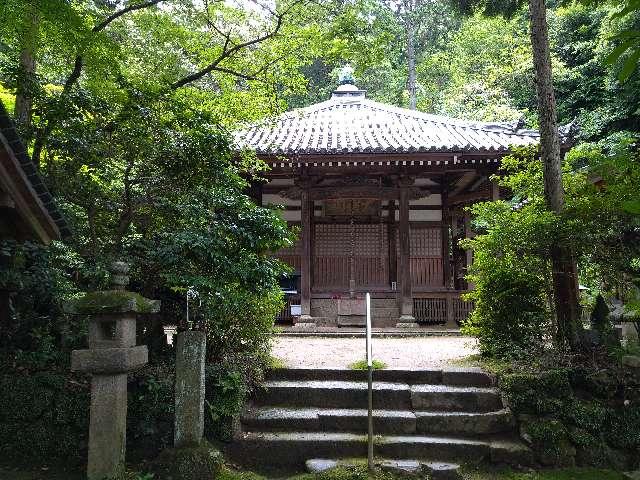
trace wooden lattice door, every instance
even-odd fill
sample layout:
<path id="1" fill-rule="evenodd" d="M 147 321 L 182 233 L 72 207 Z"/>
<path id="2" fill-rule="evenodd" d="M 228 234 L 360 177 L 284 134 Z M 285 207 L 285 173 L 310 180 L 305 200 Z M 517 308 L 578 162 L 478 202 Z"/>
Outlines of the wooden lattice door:
<path id="1" fill-rule="evenodd" d="M 412 287 L 420 288 L 435 287 L 442 287 L 444 284 L 442 250 L 442 231 L 441 227 L 415 225 L 411 225 L 410 234 L 410 267 L 412 283 Z M 397 243 L 399 246 L 399 238 Z"/>
<path id="2" fill-rule="evenodd" d="M 313 283 L 315 288 L 327 290 L 336 289 L 348 289 L 352 274 L 357 289 L 376 287 L 383 287 L 389 285 L 388 258 L 388 240 L 386 224 L 336 224 L 319 224 L 315 225 Z"/>

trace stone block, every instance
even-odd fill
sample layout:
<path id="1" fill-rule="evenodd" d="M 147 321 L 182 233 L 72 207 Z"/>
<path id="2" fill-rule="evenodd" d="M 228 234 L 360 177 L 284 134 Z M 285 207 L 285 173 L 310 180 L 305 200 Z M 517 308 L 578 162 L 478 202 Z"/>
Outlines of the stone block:
<path id="1" fill-rule="evenodd" d="M 69 301 L 64 305 L 64 310 L 68 313 L 80 315 L 93 315 L 106 314 L 129 313 L 157 313 L 160 309 L 160 301 L 154 300 L 150 300 L 137 293 L 121 290 L 108 290 L 106 291 L 90 292 Z"/>
<path id="2" fill-rule="evenodd" d="M 310 473 L 319 473 L 327 471 L 337 467 L 339 463 L 335 460 L 325 459 L 310 459 L 305 462 L 306 469 Z"/>
<path id="3" fill-rule="evenodd" d="M 206 336 L 204 332 L 196 331 L 187 331 L 178 334 L 176 344 L 176 378 L 174 440 L 174 446 L 178 448 L 199 444 L 202 439 L 204 431 L 205 372 Z"/>
<path id="4" fill-rule="evenodd" d="M 533 453 L 529 448 L 522 444 L 508 441 L 495 441 L 490 443 L 490 460 L 494 463 L 503 463 L 511 465 L 532 466 L 534 463 Z"/>
<path id="5" fill-rule="evenodd" d="M 72 351 L 71 364 L 71 369 L 75 371 L 99 374 L 120 374 L 134 371 L 144 366 L 148 361 L 148 350 L 146 346 L 139 346 L 128 348 L 111 348 L 76 350 Z"/>
<path id="6" fill-rule="evenodd" d="M 474 386 L 477 387 L 490 387 L 495 385 L 495 377 L 481 369 L 472 367 L 464 368 L 457 368 L 449 367 L 442 370 L 442 383 L 449 385 Z"/>
<path id="7" fill-rule="evenodd" d="M 422 466 L 419 461 L 415 460 L 386 460 L 381 462 L 380 462 L 379 466 L 381 470 L 397 475 L 403 476 L 404 475 L 408 475 L 413 476 L 422 474 Z"/>
<path id="8" fill-rule="evenodd" d="M 453 411 L 484 412 L 499 410 L 503 409 L 502 400 L 499 394 L 496 390 L 488 388 L 472 387 L 456 387 L 444 385 L 416 385 L 411 387 L 411 401 L 414 409 L 419 410 Z"/>
<path id="9" fill-rule="evenodd" d="M 87 474 L 88 480 L 102 480 L 106 478 L 114 478 L 123 473 L 125 464 L 126 430 L 127 398 L 127 374 L 117 375 L 93 375 L 91 386 L 91 409 L 89 433 L 89 445 Z"/>
<path id="10" fill-rule="evenodd" d="M 135 315 L 129 314 L 106 314 L 102 315 L 95 315 L 89 323 L 89 335 L 88 341 L 89 347 L 94 349 L 131 347 L 136 344 L 136 319 Z"/>
<path id="11" fill-rule="evenodd" d="M 506 410 L 483 413 L 461 412 L 416 412 L 417 422 L 417 432 L 422 433 L 463 434 L 475 434 L 479 435 L 500 433 L 514 430 L 515 425 L 514 418 L 510 412 Z"/>
<path id="12" fill-rule="evenodd" d="M 365 299 L 361 298 L 349 298 L 347 299 L 338 299 L 338 305 L 337 312 L 339 316 L 366 316 L 366 303 Z"/>
<path id="13" fill-rule="evenodd" d="M 626 367 L 638 369 L 640 369 L 640 356 L 628 355 L 622 357 L 622 365 Z"/>
<path id="14" fill-rule="evenodd" d="M 460 465 L 452 463 L 432 462 L 422 464 L 423 471 L 429 474 L 430 480 L 462 480 L 462 475 L 460 471 Z"/>
<path id="15" fill-rule="evenodd" d="M 220 470 L 224 462 L 223 454 L 205 441 L 202 441 L 200 444 L 188 447 L 180 448 L 172 448 L 164 450 L 150 465 L 150 469 L 154 476 L 153 478 L 159 480 L 210 480 L 218 478 Z"/>

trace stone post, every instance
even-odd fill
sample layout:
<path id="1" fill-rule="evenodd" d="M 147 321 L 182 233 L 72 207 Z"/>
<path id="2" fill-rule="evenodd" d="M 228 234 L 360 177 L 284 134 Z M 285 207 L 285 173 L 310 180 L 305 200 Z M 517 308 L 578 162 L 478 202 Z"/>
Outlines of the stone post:
<path id="1" fill-rule="evenodd" d="M 89 316 L 89 349 L 72 351 L 71 370 L 92 374 L 87 478 L 91 480 L 101 480 L 118 476 L 124 472 L 126 436 L 127 393 L 127 374 L 145 365 L 148 360 L 147 346 L 136 346 L 136 315 L 140 313 L 154 313 L 159 311 L 160 302 L 146 299 L 138 294 L 124 290 L 128 282 L 128 265 L 122 262 L 114 262 L 111 267 L 111 282 L 112 290 L 88 293 L 69 302 L 64 309 L 69 313 Z"/>
<path id="2" fill-rule="evenodd" d="M 176 344 L 176 373 L 174 446 L 177 448 L 198 445 L 202 439 L 204 431 L 205 372 L 206 334 L 200 331 L 186 331 L 178 334 Z"/>

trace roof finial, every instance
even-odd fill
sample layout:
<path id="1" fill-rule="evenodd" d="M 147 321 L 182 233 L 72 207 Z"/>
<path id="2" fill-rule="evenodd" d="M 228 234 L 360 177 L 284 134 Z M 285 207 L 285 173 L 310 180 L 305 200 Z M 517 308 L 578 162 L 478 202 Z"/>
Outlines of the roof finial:
<path id="1" fill-rule="evenodd" d="M 355 85 L 354 70 L 349 64 L 347 64 L 340 69 L 338 73 L 339 85 L 343 85 L 348 84 Z"/>

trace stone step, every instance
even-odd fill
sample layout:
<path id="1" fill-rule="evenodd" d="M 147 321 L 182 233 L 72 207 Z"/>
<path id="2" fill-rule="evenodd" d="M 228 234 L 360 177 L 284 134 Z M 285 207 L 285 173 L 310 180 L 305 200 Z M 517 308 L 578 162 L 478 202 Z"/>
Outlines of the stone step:
<path id="1" fill-rule="evenodd" d="M 229 454 L 234 460 L 247 466 L 256 467 L 268 465 L 272 468 L 282 467 L 304 468 L 305 461 L 310 458 L 350 458 L 367 456 L 367 440 L 366 435 L 347 433 L 291 432 L 284 433 L 272 432 L 247 432 L 241 434 L 229 447 Z M 470 462 L 479 462 L 485 460 L 493 460 L 505 463 L 527 465 L 531 464 L 531 453 L 524 445 L 509 439 L 486 439 L 482 440 L 459 437 L 448 437 L 408 435 L 404 436 L 379 436 L 375 438 L 374 455 L 385 458 L 406 459 L 425 459 L 443 461 Z"/>
<path id="2" fill-rule="evenodd" d="M 256 405 L 342 408 L 357 408 L 367 405 L 368 397 L 367 383 L 362 381 L 324 381 L 310 380 L 296 381 L 279 380 L 264 382 L 265 390 L 258 391 L 254 397 Z M 395 409 L 399 410 L 411 408 L 411 388 L 408 384 L 385 382 L 374 382 L 373 389 L 373 404 L 375 409 Z"/>
<path id="3" fill-rule="evenodd" d="M 513 415 L 509 409 L 502 409 L 497 411 L 483 412 L 466 412 L 418 411 L 414 412 L 416 417 L 416 432 L 426 434 L 474 434 L 478 435 L 489 434 L 494 434 L 514 431 L 515 427 L 515 420 Z"/>
<path id="4" fill-rule="evenodd" d="M 458 387 L 446 385 L 415 385 L 411 387 L 411 403 L 414 410 L 422 410 L 453 411 L 478 412 L 489 412 L 503 409 L 502 399 L 498 390 L 493 388 L 473 387 Z"/>
<path id="5" fill-rule="evenodd" d="M 458 386 L 481 387 L 490 387 L 494 385 L 494 377 L 478 368 L 447 368 L 434 370 L 420 369 L 394 369 L 374 370 L 373 375 L 374 382 L 380 381 L 406 383 L 411 385 L 416 384 L 442 384 Z M 367 375 L 366 371 L 345 369 L 331 369 L 321 368 L 317 369 L 307 368 L 287 368 L 283 369 L 276 369 L 268 371 L 266 375 L 267 380 L 281 380 L 298 381 L 305 380 L 366 381 Z"/>
<path id="6" fill-rule="evenodd" d="M 379 434 L 454 434 L 477 435 L 493 434 L 513 431 L 515 425 L 511 411 L 504 409 L 499 411 L 484 413 L 421 411 L 373 410 L 374 433 Z M 247 410 L 242 418 L 243 429 L 250 431 L 325 431 L 366 433 L 368 428 L 368 414 L 366 409 L 289 408 L 283 407 L 252 407 Z"/>
<path id="7" fill-rule="evenodd" d="M 482 387 L 462 387 L 447 385 L 433 385 L 429 384 L 411 385 L 400 383 L 375 381 L 373 385 L 373 405 L 375 409 L 487 412 L 503 409 L 502 399 L 497 389 Z M 325 381 L 313 380 L 305 381 L 271 380 L 264 383 L 265 389 L 258 392 L 255 398 L 256 405 L 340 408 L 361 408 L 367 404 L 367 383 L 363 381 Z"/>
<path id="8" fill-rule="evenodd" d="M 366 433 L 368 429 L 368 413 L 366 409 L 330 409 L 266 407 L 255 407 L 247 410 L 241 419 L 243 428 L 248 431 L 288 431 L 343 432 Z M 416 415 L 410 411 L 386 410 L 374 410 L 373 415 L 374 431 L 378 434 L 403 434 L 416 433 Z"/>

